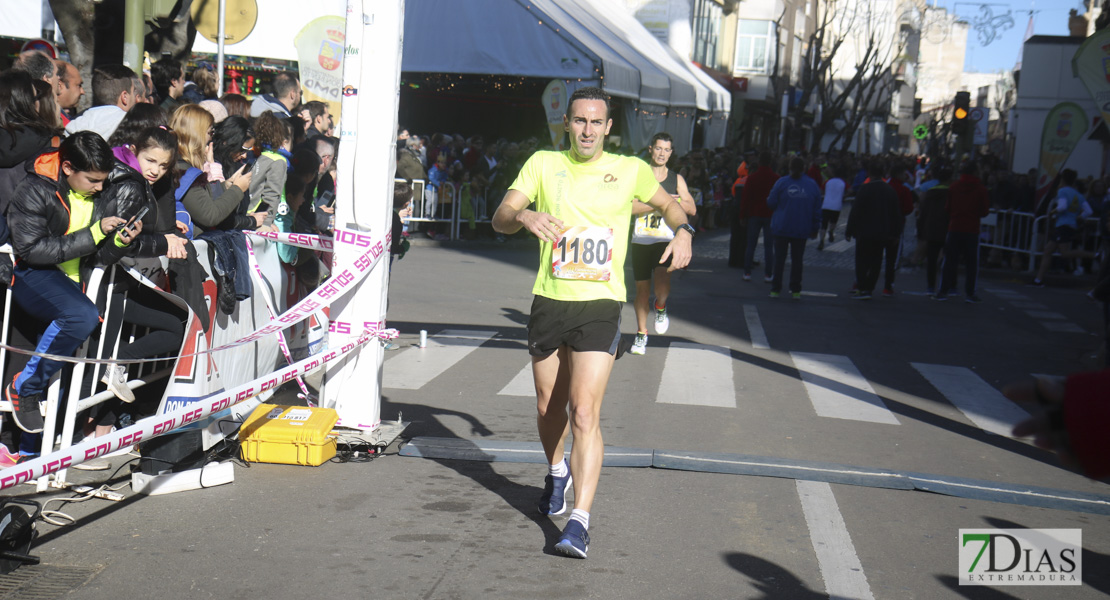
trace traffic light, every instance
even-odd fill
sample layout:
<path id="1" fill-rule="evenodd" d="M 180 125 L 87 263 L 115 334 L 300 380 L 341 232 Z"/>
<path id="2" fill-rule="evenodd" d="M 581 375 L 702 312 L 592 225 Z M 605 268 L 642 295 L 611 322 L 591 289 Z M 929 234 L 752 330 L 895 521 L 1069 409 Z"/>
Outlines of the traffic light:
<path id="1" fill-rule="evenodd" d="M 956 94 L 954 105 L 954 113 L 952 123 L 952 132 L 957 135 L 963 135 L 969 133 L 971 129 L 969 118 L 970 104 L 970 93 L 966 91 L 961 91 Z"/>

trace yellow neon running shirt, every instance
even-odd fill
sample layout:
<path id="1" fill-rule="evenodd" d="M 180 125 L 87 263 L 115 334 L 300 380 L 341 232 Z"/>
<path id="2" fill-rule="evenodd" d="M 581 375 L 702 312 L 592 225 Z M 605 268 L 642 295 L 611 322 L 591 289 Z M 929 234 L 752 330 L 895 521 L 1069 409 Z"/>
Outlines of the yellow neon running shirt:
<path id="1" fill-rule="evenodd" d="M 603 153 L 599 159 L 585 163 L 573 162 L 568 152 L 541 151 L 534 154 L 524 165 L 516 181 L 509 187 L 522 193 L 535 203 L 534 210 L 550 214 L 562 221 L 567 228 L 610 228 L 613 236 L 606 239 L 606 246 L 611 245 L 611 261 L 605 266 L 610 275 L 608 281 L 598 281 L 556 278 L 553 267 L 553 243 L 540 241 L 541 258 L 533 293 L 556 300 L 573 301 L 608 299 L 626 302 L 624 274 L 633 199 L 649 200 L 660 187 L 649 165 L 640 159 Z M 568 256 L 565 245 L 555 257 Z"/>
<path id="2" fill-rule="evenodd" d="M 82 195 L 70 189 L 68 196 L 70 209 L 70 223 L 67 234 L 89 227 L 95 205 L 91 197 Z M 80 283 L 80 258 L 74 258 L 57 265 L 71 280 Z M 99 226 L 93 229 L 94 242 L 99 243 L 105 236 Z"/>

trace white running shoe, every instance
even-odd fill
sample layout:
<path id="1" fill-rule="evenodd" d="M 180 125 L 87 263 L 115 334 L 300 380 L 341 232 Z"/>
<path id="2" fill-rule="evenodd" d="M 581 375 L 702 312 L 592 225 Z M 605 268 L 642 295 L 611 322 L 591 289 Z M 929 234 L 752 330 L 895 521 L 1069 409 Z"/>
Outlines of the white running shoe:
<path id="1" fill-rule="evenodd" d="M 128 403 L 134 402 L 135 398 L 132 390 L 127 386 L 128 378 L 128 373 L 125 366 L 117 364 L 113 364 L 108 366 L 101 381 L 107 385 L 108 389 L 120 399 Z"/>
<path id="2" fill-rule="evenodd" d="M 665 307 L 661 309 L 655 309 L 655 317 L 654 326 L 657 334 L 665 334 L 669 327 L 669 319 L 667 315 L 666 309 Z"/>
<path id="3" fill-rule="evenodd" d="M 639 355 L 645 355 L 646 347 L 648 336 L 644 333 L 637 333 L 633 344 L 629 351 L 630 354 Z"/>

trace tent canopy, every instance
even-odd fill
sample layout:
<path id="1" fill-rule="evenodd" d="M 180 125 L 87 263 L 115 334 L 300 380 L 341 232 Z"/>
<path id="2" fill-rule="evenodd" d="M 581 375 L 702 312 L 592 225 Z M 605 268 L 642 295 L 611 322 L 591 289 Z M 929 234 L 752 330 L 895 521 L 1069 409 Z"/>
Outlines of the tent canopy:
<path id="1" fill-rule="evenodd" d="M 696 108 L 705 111 L 728 110 L 728 92 L 712 81 L 699 75 L 700 70 L 662 44 L 618 4 L 585 0 L 409 0 L 406 4 L 405 39 L 402 69 L 409 72 L 432 72 L 509 75 L 576 80 L 599 84 L 611 95 L 660 106 Z"/>
<path id="2" fill-rule="evenodd" d="M 729 93 L 687 60 L 662 44 L 617 3 L 579 0 L 407 0 L 402 71 L 413 72 L 487 74 L 560 79 L 601 86 L 610 95 L 632 101 L 632 113 L 627 115 L 631 145 L 639 148 L 654 131 L 666 130 L 674 136 L 676 150 L 683 153 L 690 148 L 696 109 L 726 119 L 731 102 Z M 665 119 L 658 111 L 667 110 Z"/>

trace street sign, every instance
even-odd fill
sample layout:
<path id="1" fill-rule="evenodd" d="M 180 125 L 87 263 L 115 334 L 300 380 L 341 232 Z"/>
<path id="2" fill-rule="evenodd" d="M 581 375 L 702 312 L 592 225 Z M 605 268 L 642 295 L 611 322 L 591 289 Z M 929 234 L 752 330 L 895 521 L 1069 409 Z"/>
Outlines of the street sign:
<path id="1" fill-rule="evenodd" d="M 972 143 L 975 145 L 982 145 L 987 143 L 987 139 L 989 120 L 989 109 L 984 107 L 975 107 L 970 110 L 969 117 L 973 127 L 973 136 Z"/>
<path id="2" fill-rule="evenodd" d="M 925 139 L 929 134 L 929 129 L 925 124 L 921 124 L 914 128 L 913 134 L 915 138 L 919 140 Z"/>
<path id="3" fill-rule="evenodd" d="M 53 44 L 46 40 L 40 39 L 27 41 L 21 48 L 21 52 L 29 50 L 38 50 L 44 53 L 51 58 L 56 59 L 57 57 L 57 51 Z"/>

